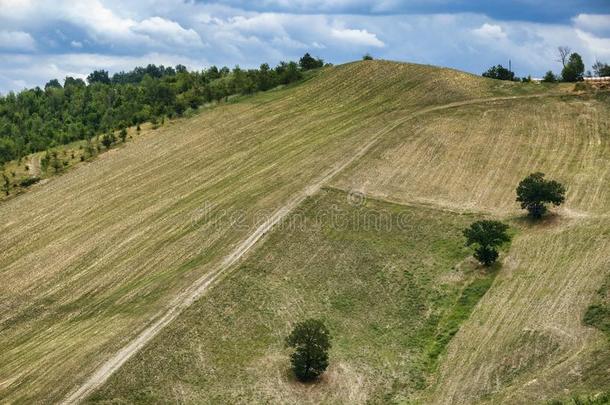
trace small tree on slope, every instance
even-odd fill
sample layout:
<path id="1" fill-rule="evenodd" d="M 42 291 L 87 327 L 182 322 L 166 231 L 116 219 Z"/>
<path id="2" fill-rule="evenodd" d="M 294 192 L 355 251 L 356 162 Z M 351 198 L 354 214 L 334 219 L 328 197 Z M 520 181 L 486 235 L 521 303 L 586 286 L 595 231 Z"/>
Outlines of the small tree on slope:
<path id="1" fill-rule="evenodd" d="M 530 216 L 535 219 L 539 219 L 548 211 L 546 204 L 551 203 L 557 207 L 565 201 L 565 187 L 559 182 L 551 180 L 545 180 L 543 173 L 537 172 L 530 175 L 521 181 L 516 189 L 517 197 L 516 201 L 520 203 L 521 208 L 528 210 Z"/>
<path id="2" fill-rule="evenodd" d="M 488 220 L 482 220 L 474 223 L 463 232 L 466 239 L 466 246 L 475 245 L 475 250 L 474 257 L 487 267 L 495 262 L 499 256 L 497 248 L 511 239 L 507 233 L 508 227 L 509 226 L 498 221 Z"/>
<path id="3" fill-rule="evenodd" d="M 329 331 L 321 320 L 310 319 L 297 323 L 297 324 L 290 335 L 286 338 L 286 345 L 295 349 L 291 356 L 291 360 L 292 368 L 297 378 L 301 381 L 311 381 L 319 377 L 326 369 L 329 363 L 328 351 L 331 347 Z"/>

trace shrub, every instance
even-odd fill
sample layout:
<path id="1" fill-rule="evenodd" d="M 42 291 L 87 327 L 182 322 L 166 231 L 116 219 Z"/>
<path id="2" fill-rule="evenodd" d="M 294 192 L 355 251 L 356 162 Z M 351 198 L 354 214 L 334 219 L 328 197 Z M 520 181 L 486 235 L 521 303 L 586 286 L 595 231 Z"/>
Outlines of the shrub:
<path id="1" fill-rule="evenodd" d="M 286 346 L 294 348 L 291 358 L 292 369 L 296 377 L 301 381 L 311 381 L 319 377 L 326 369 L 329 363 L 329 357 L 328 352 L 331 346 L 329 331 L 321 320 L 309 319 L 298 323 L 286 340 Z"/>
<path id="2" fill-rule="evenodd" d="M 547 71 L 542 80 L 542 82 L 550 83 L 554 83 L 557 82 L 557 78 L 555 74 L 551 71 Z"/>
<path id="3" fill-rule="evenodd" d="M 109 149 L 115 141 L 115 138 L 113 133 L 109 132 L 103 136 L 101 141 L 103 146 L 107 149 Z"/>
<path id="4" fill-rule="evenodd" d="M 20 181 L 19 184 L 22 187 L 28 187 L 40 181 L 40 178 L 38 177 L 27 177 L 29 178 L 25 178 Z"/>
<path id="5" fill-rule="evenodd" d="M 6 196 L 8 196 L 10 192 L 10 188 L 11 184 L 9 178 L 3 173 L 2 175 L 3 179 L 2 188 L 5 193 Z"/>

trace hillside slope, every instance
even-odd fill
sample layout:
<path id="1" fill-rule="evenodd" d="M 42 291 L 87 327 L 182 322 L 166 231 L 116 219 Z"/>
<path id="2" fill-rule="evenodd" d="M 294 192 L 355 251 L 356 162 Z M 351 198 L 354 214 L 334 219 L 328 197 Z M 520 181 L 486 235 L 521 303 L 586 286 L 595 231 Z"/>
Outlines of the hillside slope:
<path id="1" fill-rule="evenodd" d="M 105 386 L 91 397 L 90 402 L 207 403 L 373 403 L 400 400 L 424 385 L 429 361 L 427 348 L 440 327 L 440 321 L 448 312 L 464 287 L 482 275 L 474 271 L 462 274 L 452 269 L 469 254 L 462 244 L 461 231 L 475 216 L 408 207 L 371 200 L 356 204 L 343 192 L 325 189 L 302 204 L 274 230 L 260 247 L 221 283 L 187 310 L 111 378 Z M 319 384 L 297 384 L 289 373 L 288 354 L 283 342 L 292 325 L 303 317 L 323 318 L 332 332 L 331 367 Z M 419 233 L 415 229 L 426 229 L 425 234 Z"/>
<path id="2" fill-rule="evenodd" d="M 377 136 L 392 130 L 416 110 L 461 101 L 543 91 L 547 88 L 484 80 L 464 73 L 418 65 L 373 62 L 351 64 L 322 70 L 314 79 L 293 88 L 258 95 L 234 105 L 223 105 L 194 118 L 180 121 L 146 135 L 81 167 L 0 205 L 0 323 L 3 360 L 0 366 L 0 398 L 10 402 L 57 401 L 151 322 L 164 313 L 176 295 L 219 266 L 227 255 L 269 216 L 317 182 Z"/>
<path id="3" fill-rule="evenodd" d="M 520 232 L 503 261 L 503 268 L 492 287 L 450 344 L 436 383 L 425 402 L 470 404 L 485 400 L 494 403 L 530 403 L 576 392 L 598 392 L 610 389 L 607 366 L 610 351 L 607 340 L 598 330 L 583 325 L 582 316 L 610 268 L 610 182 L 610 100 L 606 93 L 595 96 L 502 100 L 421 115 L 379 142 L 367 155 L 337 177 L 333 185 L 402 203 L 439 207 L 455 211 L 487 213 L 512 223 Z M 515 197 L 516 184 L 533 171 L 541 171 L 567 185 L 567 201 L 547 222 L 536 225 L 524 221 Z"/>
<path id="4" fill-rule="evenodd" d="M 265 243 L 254 262 L 247 261 L 218 292 L 200 300 L 108 382 L 91 401 L 133 401 L 137 399 L 193 402 L 251 400 L 288 402 L 356 402 L 418 399 L 424 403 L 530 403 L 579 392 L 598 392 L 609 387 L 605 371 L 609 343 L 599 331 L 582 325 L 582 316 L 609 268 L 608 206 L 609 190 L 606 180 L 610 161 L 608 115 L 609 104 L 605 95 L 500 99 L 491 91 L 485 100 L 445 103 L 443 109 L 427 104 L 403 121 L 382 137 L 372 149 L 332 180 L 330 184 L 348 191 L 356 190 L 412 207 L 415 211 L 438 210 L 438 216 L 470 211 L 508 221 L 518 233 L 493 284 L 441 356 L 438 376 L 431 376 L 429 389 L 422 393 L 412 378 L 419 375 L 422 353 L 398 338 L 391 343 L 408 356 L 390 355 L 383 365 L 361 360 L 384 336 L 371 337 L 371 330 L 378 330 L 374 322 L 363 319 L 348 328 L 342 324 L 367 312 L 343 314 L 332 306 L 338 292 L 332 289 L 320 291 L 321 286 L 343 279 L 354 295 L 360 285 L 372 285 L 374 278 L 362 279 L 372 265 L 362 260 L 353 264 L 355 268 L 343 275 L 342 256 L 351 257 L 349 247 L 318 257 L 319 246 L 308 240 L 294 241 L 296 252 L 281 244 L 293 240 L 279 229 Z M 334 357 L 338 362 L 322 385 L 308 389 L 291 382 L 280 346 L 285 325 L 311 313 L 326 317 L 338 334 Z M 525 175 L 539 169 L 568 185 L 568 201 L 558 214 L 537 225 L 524 221 L 513 196 L 517 182 Z M 304 285 L 296 292 L 281 294 L 301 282 L 309 265 L 314 270 L 316 285 Z M 274 288 L 269 294 L 254 282 L 241 284 L 236 280 L 249 280 L 251 268 Z M 417 316 L 412 313 L 396 318 L 377 315 L 376 320 L 391 322 L 414 322 Z M 457 274 L 444 268 L 438 283 L 467 275 L 457 266 Z M 237 290 L 248 298 L 218 305 L 224 296 Z M 421 265 L 414 261 L 396 264 L 399 269 L 416 274 Z M 438 261 L 448 246 L 431 243 L 423 252 L 434 251 Z M 431 228 L 413 224 L 412 234 L 430 237 Z M 375 301 L 374 311 L 392 308 L 392 299 Z M 305 302 L 300 293 L 313 295 L 323 308 Z M 178 372 L 156 373 L 161 363 Z M 338 240 L 352 240 L 358 237 L 337 232 Z M 224 313 L 207 314 L 215 307 L 231 308 Z M 383 245 L 382 236 L 370 238 L 372 244 Z M 319 275 L 317 268 L 326 268 L 327 276 Z M 260 313 L 245 308 L 248 304 L 260 309 Z M 375 277 L 388 277 L 384 268 Z M 440 311 L 441 307 L 432 305 L 427 311 Z M 266 343 L 247 348 L 259 340 Z M 427 291 L 419 286 L 409 290 Z"/>

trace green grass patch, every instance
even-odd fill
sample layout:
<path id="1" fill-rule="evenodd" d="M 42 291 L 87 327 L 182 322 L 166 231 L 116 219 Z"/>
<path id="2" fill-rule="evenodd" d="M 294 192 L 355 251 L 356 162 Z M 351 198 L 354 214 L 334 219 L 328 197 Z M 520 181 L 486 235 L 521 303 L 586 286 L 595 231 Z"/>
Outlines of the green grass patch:
<path id="1" fill-rule="evenodd" d="M 449 342 L 458 331 L 462 322 L 467 320 L 475 306 L 491 286 L 497 272 L 497 266 L 489 271 L 481 273 L 468 284 L 464 288 L 459 295 L 459 297 L 447 313 L 446 317 L 440 321 L 437 333 L 427 349 L 427 368 L 429 372 L 433 372 L 437 367 L 439 357 L 445 350 Z"/>
<path id="2" fill-rule="evenodd" d="M 307 201 L 270 235 L 264 244 L 230 275 L 182 315 L 112 377 L 104 387 L 90 398 L 91 402 L 122 401 L 132 403 L 157 402 L 295 402 L 300 400 L 332 403 L 345 400 L 382 402 L 403 400 L 425 386 L 431 357 L 436 358 L 490 285 L 494 273 L 483 274 L 460 265 L 469 254 L 463 243 L 461 232 L 473 219 L 473 215 L 462 215 L 430 209 L 408 207 L 369 200 L 358 206 L 351 205 L 345 193 L 328 188 Z M 308 317 L 323 318 L 332 332 L 331 366 L 319 383 L 312 385 L 297 384 L 290 372 L 284 339 L 294 323 Z"/>
<path id="3" fill-rule="evenodd" d="M 607 335 L 610 340 L 610 274 L 609 274 L 599 289 L 593 303 L 588 307 L 583 317 L 583 323 L 586 325 L 596 327 Z"/>

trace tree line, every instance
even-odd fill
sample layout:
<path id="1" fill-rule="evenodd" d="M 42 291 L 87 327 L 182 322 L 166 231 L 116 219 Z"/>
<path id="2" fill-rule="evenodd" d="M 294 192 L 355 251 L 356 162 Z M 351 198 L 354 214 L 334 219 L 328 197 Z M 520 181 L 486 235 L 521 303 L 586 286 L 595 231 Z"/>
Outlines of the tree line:
<path id="1" fill-rule="evenodd" d="M 146 122 L 179 116 L 206 103 L 223 100 L 232 95 L 249 94 L 296 82 L 302 78 L 305 71 L 322 67 L 325 62 L 306 53 L 298 62 L 281 62 L 273 68 L 264 62 L 258 69 L 244 69 L 212 66 L 202 71 L 190 71 L 184 66 L 168 67 L 151 64 L 145 67 L 138 67 L 126 72 L 122 71 L 111 75 L 105 70 L 97 70 L 89 74 L 86 81 L 79 78 L 66 77 L 62 83 L 56 79 L 51 80 L 42 88 L 38 87 L 0 96 L 0 164 L 40 151 L 79 140 L 91 139 L 98 134 L 119 130 Z"/>
<path id="2" fill-rule="evenodd" d="M 550 83 L 561 82 L 577 82 L 583 80 L 584 76 L 589 77 L 595 76 L 599 77 L 610 76 L 610 65 L 604 62 L 596 61 L 592 66 L 593 72 L 589 71 L 585 72 L 585 66 L 581 56 L 577 52 L 572 52 L 570 48 L 561 45 L 557 50 L 558 58 L 556 61 L 562 64 L 561 74 L 557 74 L 552 71 L 547 71 L 541 81 Z M 530 76 L 519 78 L 511 70 L 504 67 L 500 64 L 492 67 L 481 75 L 485 77 L 501 80 L 529 82 L 532 80 Z"/>

